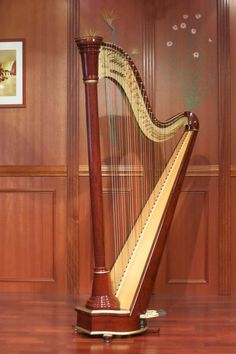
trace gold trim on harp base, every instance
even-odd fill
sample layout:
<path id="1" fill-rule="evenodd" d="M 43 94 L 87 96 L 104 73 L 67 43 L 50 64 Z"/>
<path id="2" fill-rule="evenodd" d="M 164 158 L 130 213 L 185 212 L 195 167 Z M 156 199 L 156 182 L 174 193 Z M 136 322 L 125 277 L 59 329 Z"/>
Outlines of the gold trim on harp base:
<path id="1" fill-rule="evenodd" d="M 75 329 L 76 333 L 82 333 L 87 334 L 93 336 L 101 336 L 101 335 L 105 337 L 106 336 L 128 336 L 140 334 L 148 330 L 148 327 L 146 326 L 137 330 L 124 332 L 122 331 L 89 331 L 85 329 L 78 326 L 75 326 Z"/>

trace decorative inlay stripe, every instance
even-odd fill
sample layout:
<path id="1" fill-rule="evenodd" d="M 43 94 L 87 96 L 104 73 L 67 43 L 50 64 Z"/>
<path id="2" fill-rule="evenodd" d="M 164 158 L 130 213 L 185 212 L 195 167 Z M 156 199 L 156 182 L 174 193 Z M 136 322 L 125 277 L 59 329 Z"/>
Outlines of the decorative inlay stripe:
<path id="1" fill-rule="evenodd" d="M 3 165 L 1 166 L 0 167 L 0 177 L 19 177 L 23 176 L 28 177 L 67 177 L 67 170 L 66 166 L 62 166 L 58 165 L 54 166 L 27 165 Z"/>
<path id="2" fill-rule="evenodd" d="M 67 177 L 67 167 L 62 165 L 51 166 L 31 165 L 0 165 L 0 177 L 7 177 L 5 176 L 14 177 L 56 177 Z M 143 168 L 141 165 L 128 166 L 124 165 L 119 166 L 115 168 L 109 165 L 102 165 L 102 176 L 107 177 L 112 175 L 125 176 L 133 176 L 142 177 L 144 173 Z M 186 175 L 188 177 L 219 177 L 219 165 L 193 165 L 188 167 Z M 78 177 L 85 177 L 89 176 L 89 172 L 88 165 L 80 165 L 78 171 Z M 232 165 L 230 171 L 231 169 L 231 177 L 236 177 L 236 165 Z"/>
<path id="3" fill-rule="evenodd" d="M 143 175 L 143 167 L 140 165 L 136 165 L 132 166 L 126 165 L 115 166 L 109 165 L 102 165 L 102 176 L 105 177 L 112 176 L 114 175 L 122 177 L 123 176 L 128 176 L 126 177 L 133 176 L 142 177 Z M 81 165 L 80 164 L 78 173 L 80 177 L 85 177 L 89 176 L 89 170 L 88 165 Z"/>
<path id="4" fill-rule="evenodd" d="M 108 165 L 103 165 L 102 168 L 102 176 L 105 177 L 110 176 L 114 174 L 118 176 L 133 176 L 142 177 L 144 174 L 143 167 L 140 165 L 129 166 L 123 165 L 124 166 L 119 166 L 116 168 L 113 167 Z M 219 175 L 219 169 L 218 165 L 196 165 L 192 166 L 189 166 L 186 175 L 188 177 L 218 177 Z M 78 173 L 80 177 L 86 177 L 90 174 L 89 173 L 88 165 L 81 165 L 80 164 Z M 236 165 L 235 167 L 235 176 L 236 174 Z"/>
<path id="5" fill-rule="evenodd" d="M 187 170 L 186 176 L 191 177 L 218 177 L 219 175 L 219 166 L 217 165 L 190 165 Z"/>

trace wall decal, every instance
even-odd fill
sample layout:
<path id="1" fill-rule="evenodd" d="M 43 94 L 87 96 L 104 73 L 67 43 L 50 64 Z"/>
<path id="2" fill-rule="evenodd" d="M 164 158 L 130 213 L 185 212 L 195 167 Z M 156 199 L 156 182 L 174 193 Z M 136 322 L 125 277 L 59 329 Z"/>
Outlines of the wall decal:
<path id="1" fill-rule="evenodd" d="M 209 58 L 210 51 L 210 47 L 214 41 L 207 33 L 204 16 L 200 13 L 190 14 L 185 13 L 173 23 L 170 26 L 166 38 L 165 46 L 167 51 L 166 54 L 166 60 L 160 64 L 170 73 L 177 91 L 182 94 L 183 104 L 187 109 L 195 111 L 200 102 L 209 90 L 212 84 L 211 65 Z"/>

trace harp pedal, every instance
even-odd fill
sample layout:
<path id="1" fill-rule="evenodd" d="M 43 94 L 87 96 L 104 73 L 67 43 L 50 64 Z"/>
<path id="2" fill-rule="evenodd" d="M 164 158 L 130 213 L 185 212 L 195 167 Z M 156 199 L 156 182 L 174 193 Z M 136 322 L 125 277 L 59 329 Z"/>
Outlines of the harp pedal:
<path id="1" fill-rule="evenodd" d="M 140 319 L 143 320 L 145 320 L 158 317 L 164 317 L 166 316 L 166 312 L 165 311 L 160 309 L 161 310 L 148 310 L 143 314 L 140 315 Z"/>

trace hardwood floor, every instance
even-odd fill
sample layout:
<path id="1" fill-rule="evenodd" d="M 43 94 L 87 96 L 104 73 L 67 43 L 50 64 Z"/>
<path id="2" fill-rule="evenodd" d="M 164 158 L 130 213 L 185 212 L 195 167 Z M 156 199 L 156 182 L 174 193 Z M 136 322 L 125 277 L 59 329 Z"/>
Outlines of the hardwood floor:
<path id="1" fill-rule="evenodd" d="M 76 302 L 72 299 L 54 298 L 49 296 L 22 294 L 0 294 L 0 354 L 19 354 L 48 353 L 52 354 L 111 353 L 117 354 L 122 353 L 129 354 L 133 353 L 148 354 L 196 354 L 200 353 L 225 354 L 236 353 L 236 298 L 229 297 L 199 298 L 183 298 L 173 299 L 153 298 L 149 308 L 164 308 L 167 312 L 167 317 L 150 321 L 150 329 L 145 335 L 126 338 L 116 338 L 109 345 L 100 338 L 92 339 L 86 336 L 77 335 L 72 331 L 76 316 L 73 310 Z M 154 332 L 160 325 L 160 336 Z"/>

